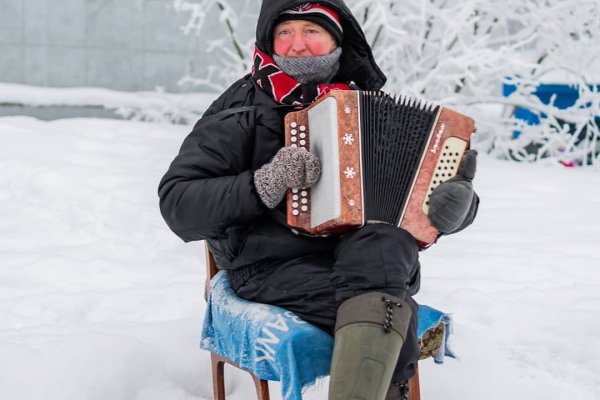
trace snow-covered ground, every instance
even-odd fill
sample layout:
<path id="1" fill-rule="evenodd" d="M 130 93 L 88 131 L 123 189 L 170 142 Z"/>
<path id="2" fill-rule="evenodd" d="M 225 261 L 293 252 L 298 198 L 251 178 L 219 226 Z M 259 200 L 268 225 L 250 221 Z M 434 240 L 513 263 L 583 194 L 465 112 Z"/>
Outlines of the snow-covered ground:
<path id="1" fill-rule="evenodd" d="M 0 121 L 0 398 L 8 400 L 166 400 L 212 399 L 209 357 L 197 347 L 204 306 L 203 296 L 204 270 L 202 243 L 183 244 L 167 228 L 158 211 L 156 186 L 190 127 L 115 120 L 77 119 L 44 122 L 26 117 L 6 117 Z M 439 366 L 428 360 L 421 363 L 423 398 L 454 400 L 557 399 L 596 400 L 600 397 L 600 220 L 600 175 L 598 171 L 500 162 L 481 156 L 475 185 L 482 199 L 479 218 L 470 229 L 440 242 L 422 254 L 423 286 L 417 300 L 455 314 L 453 347 L 460 357 Z M 252 400 L 252 382 L 242 374 L 228 370 L 230 400 Z M 307 393 L 306 399 L 326 399 L 326 385 Z M 277 384 L 272 384 L 273 399 L 280 399 Z"/>

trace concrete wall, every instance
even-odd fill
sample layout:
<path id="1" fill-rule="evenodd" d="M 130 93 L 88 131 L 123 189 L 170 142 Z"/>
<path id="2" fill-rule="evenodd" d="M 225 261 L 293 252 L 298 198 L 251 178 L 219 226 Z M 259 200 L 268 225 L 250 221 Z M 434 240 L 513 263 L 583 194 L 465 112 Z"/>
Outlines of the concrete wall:
<path id="1" fill-rule="evenodd" d="M 175 82 L 186 74 L 201 75 L 206 69 L 207 58 L 198 37 L 182 35 L 180 28 L 187 20 L 187 15 L 176 14 L 172 6 L 174 0 L 0 0 L 0 82 L 5 82 L 57 87 L 96 86 L 122 90 L 153 90 L 158 84 L 173 92 L 180 91 Z M 207 22 L 206 31 L 214 35 L 223 30 L 222 24 L 216 18 Z"/>

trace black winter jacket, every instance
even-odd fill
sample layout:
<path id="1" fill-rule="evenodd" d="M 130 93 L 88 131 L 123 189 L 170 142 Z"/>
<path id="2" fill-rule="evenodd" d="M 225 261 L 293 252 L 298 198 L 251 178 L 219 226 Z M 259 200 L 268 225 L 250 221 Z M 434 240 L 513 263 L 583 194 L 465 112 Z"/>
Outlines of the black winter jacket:
<path id="1" fill-rule="evenodd" d="M 184 241 L 208 239 L 220 267 L 224 269 L 234 269 L 258 263 L 271 263 L 316 252 L 326 240 L 297 235 L 274 220 L 257 195 L 253 182 L 253 172 L 269 161 L 284 144 L 283 131 L 283 117 L 288 108 L 279 106 L 255 84 L 251 77 L 247 76 L 234 84 L 220 97 L 215 101 L 182 144 L 180 151 L 159 185 L 160 208 L 164 218 L 171 229 Z"/>
<path id="2" fill-rule="evenodd" d="M 252 76 L 248 75 L 232 85 L 209 108 L 184 141 L 179 152 L 159 184 L 160 210 L 169 227 L 184 241 L 207 239 L 216 256 L 219 266 L 224 269 L 234 269 L 259 263 L 271 263 L 311 254 L 328 251 L 330 239 L 299 236 L 274 220 L 257 195 L 253 182 L 253 172 L 269 161 L 284 144 L 283 117 L 290 109 L 278 104 L 256 84 Z M 382 87 L 386 79 L 374 60 L 371 50 L 358 23 L 342 1 L 319 0 L 338 11 L 344 31 L 340 69 L 334 81 L 341 82 L 353 82 L 361 89 L 376 90 Z M 264 52 L 272 54 L 272 33 L 274 20 L 281 11 L 308 2 L 305 0 L 264 0 L 257 27 L 257 46 Z"/>

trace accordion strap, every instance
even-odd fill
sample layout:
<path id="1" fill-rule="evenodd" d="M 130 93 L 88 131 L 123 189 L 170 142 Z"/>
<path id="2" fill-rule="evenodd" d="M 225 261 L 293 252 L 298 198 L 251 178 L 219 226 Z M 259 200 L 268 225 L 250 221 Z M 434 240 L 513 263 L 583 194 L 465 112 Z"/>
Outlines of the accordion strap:
<path id="1" fill-rule="evenodd" d="M 231 115 L 239 113 L 247 112 L 256 110 L 257 106 L 241 106 L 243 107 L 239 107 L 221 110 L 214 115 L 223 115 L 223 116 L 227 115 Z"/>

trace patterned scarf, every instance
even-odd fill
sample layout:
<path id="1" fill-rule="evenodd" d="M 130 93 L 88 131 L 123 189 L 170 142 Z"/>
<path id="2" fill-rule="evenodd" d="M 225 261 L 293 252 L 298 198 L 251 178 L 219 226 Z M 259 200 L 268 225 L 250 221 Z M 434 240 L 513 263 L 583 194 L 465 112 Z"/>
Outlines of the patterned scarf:
<path id="1" fill-rule="evenodd" d="M 345 83 L 338 83 L 314 85 L 310 84 L 302 84 L 291 76 L 283 72 L 271 57 L 255 47 L 254 58 L 254 65 L 252 70 L 252 74 L 258 85 L 276 101 L 281 104 L 300 106 L 306 105 L 333 89 L 346 90 L 350 90 L 350 85 Z"/>

